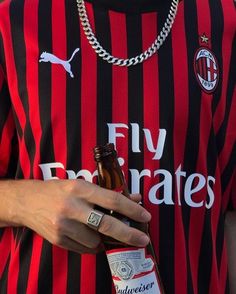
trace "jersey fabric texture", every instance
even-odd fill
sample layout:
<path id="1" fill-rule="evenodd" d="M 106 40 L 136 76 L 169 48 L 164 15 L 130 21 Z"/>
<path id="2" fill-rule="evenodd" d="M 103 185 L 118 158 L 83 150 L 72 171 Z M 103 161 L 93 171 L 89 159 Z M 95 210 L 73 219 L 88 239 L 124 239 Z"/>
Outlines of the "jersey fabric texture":
<path id="1" fill-rule="evenodd" d="M 226 246 L 224 236 L 224 220 L 226 211 L 236 209 L 236 96 L 235 85 L 236 45 L 235 38 L 236 14 L 233 0 L 184 0 L 180 2 L 177 16 L 172 31 L 158 53 L 143 63 L 129 68 L 113 66 L 97 56 L 86 39 L 80 24 L 75 0 L 5 0 L 0 6 L 0 178 L 23 179 L 73 179 L 80 178 L 95 182 L 95 166 L 92 150 L 96 144 L 115 143 L 131 193 L 142 192 L 144 205 L 152 214 L 150 229 L 166 294 L 218 294 L 229 293 Z M 79 255 L 54 246 L 27 228 L 6 228 L 0 230 L 0 293 L 4 293 L 107 294 L 115 293 L 113 288 L 105 254 L 91 255 Z M 90 0 L 85 3 L 91 25 L 102 46 L 114 55 L 123 58 L 136 56 L 148 48 L 157 36 L 165 21 L 170 7 L 170 1 L 158 0 Z"/>

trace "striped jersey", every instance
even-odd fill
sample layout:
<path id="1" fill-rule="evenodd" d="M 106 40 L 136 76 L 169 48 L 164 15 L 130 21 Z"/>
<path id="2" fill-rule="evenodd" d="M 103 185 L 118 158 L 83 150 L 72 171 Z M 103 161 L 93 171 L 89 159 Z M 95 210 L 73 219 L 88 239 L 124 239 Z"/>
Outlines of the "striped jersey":
<path id="1" fill-rule="evenodd" d="M 157 53 L 143 63 L 128 68 L 115 66 L 98 57 L 86 38 L 80 23 L 75 0 L 5 0 L 0 5 L 0 177 L 10 179 L 75 179 L 79 178 L 96 183 L 96 177 L 92 150 L 95 145 L 110 142 L 115 144 L 131 193 L 140 192 L 143 196 L 143 204 L 151 213 L 150 233 L 157 257 L 162 280 L 167 294 L 220 294 L 229 293 L 226 245 L 224 235 L 224 222 L 226 211 L 236 209 L 236 91 L 235 87 L 236 69 L 236 45 L 235 36 L 236 18 L 234 0 L 182 0 L 171 32 Z M 5 228 L 0 230 L 0 293 L 55 294 L 115 294 L 105 254 L 91 255 L 79 255 L 54 246 L 27 228 Z M 86 0 L 86 5 L 89 21 L 97 39 L 103 47 L 115 57 L 131 58 L 145 51 L 153 42 L 162 29 L 170 8 L 171 0 Z"/>

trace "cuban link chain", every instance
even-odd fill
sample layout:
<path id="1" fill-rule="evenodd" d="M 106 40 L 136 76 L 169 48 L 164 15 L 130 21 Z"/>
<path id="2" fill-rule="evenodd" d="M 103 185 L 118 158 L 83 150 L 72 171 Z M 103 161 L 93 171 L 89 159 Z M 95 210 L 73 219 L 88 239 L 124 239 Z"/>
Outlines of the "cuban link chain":
<path id="1" fill-rule="evenodd" d="M 128 59 L 124 59 L 116 57 L 107 52 L 101 45 L 95 36 L 92 30 L 88 17 L 85 6 L 84 0 L 76 0 L 78 9 L 79 17 L 85 34 L 88 40 L 92 47 L 98 55 L 100 57 L 104 60 L 114 65 L 121 66 L 125 66 L 129 67 L 129 66 L 138 64 L 143 62 L 149 58 L 158 51 L 166 39 L 170 32 L 174 22 L 177 12 L 178 8 L 179 0 L 172 0 L 171 6 L 166 20 L 160 33 L 150 47 L 141 54 L 134 57 Z"/>

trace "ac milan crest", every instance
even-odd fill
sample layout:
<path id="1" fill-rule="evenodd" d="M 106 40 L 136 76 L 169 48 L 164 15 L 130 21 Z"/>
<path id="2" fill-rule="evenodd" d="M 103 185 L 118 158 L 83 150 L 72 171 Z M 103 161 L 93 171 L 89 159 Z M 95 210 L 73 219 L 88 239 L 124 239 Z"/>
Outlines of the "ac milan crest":
<path id="1" fill-rule="evenodd" d="M 214 54 L 207 48 L 202 47 L 197 50 L 197 51 L 194 58 L 194 67 L 195 73 L 197 80 L 201 87 L 205 92 L 210 94 L 210 93 L 214 92 L 218 84 L 219 80 L 219 66 L 216 58 Z"/>

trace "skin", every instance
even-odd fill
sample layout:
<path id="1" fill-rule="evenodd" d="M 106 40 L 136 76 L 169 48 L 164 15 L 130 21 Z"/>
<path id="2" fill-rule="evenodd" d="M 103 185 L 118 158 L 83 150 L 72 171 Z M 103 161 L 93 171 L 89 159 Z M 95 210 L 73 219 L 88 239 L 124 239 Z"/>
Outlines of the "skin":
<path id="1" fill-rule="evenodd" d="M 95 205 L 111 210 L 116 211 L 134 220 L 141 222 L 149 222 L 151 218 L 150 213 L 137 203 L 141 200 L 141 195 L 132 195 L 131 200 L 119 193 L 104 189 L 83 180 L 54 180 L 50 181 L 26 180 L 7 181 L 3 180 L 0 185 L 1 202 L 0 209 L 0 227 L 11 226 L 25 226 L 30 228 L 37 233 L 50 242 L 60 247 L 80 253 L 95 253 L 101 249 L 101 238 L 99 233 L 106 235 L 130 245 L 140 247 L 145 246 L 149 243 L 149 239 L 146 234 L 136 229 L 129 227 L 117 219 L 106 214 L 102 219 L 98 232 L 90 228 L 86 224 L 87 218 Z"/>
<path id="2" fill-rule="evenodd" d="M 116 211 L 130 218 L 140 222 L 149 222 L 152 216 L 141 206 L 137 204 L 141 199 L 141 195 L 132 195 L 130 200 L 119 193 L 107 190 L 83 180 L 54 180 L 50 181 L 28 180 L 13 180 L 15 181 L 2 180 L 0 184 L 1 203 L 0 208 L 0 227 L 13 226 L 25 226 L 30 228 L 53 244 L 66 249 L 80 253 L 96 253 L 103 249 L 100 233 L 110 236 L 127 244 L 139 247 L 146 246 L 149 242 L 149 238 L 142 232 L 129 227 L 118 220 L 108 215 L 104 215 L 98 233 L 87 226 L 86 221 L 91 211 L 95 205 L 111 210 Z M 228 212 L 225 224 L 227 246 L 229 258 L 229 270 L 230 288 L 232 294 L 236 293 L 236 216 L 236 212 Z"/>

